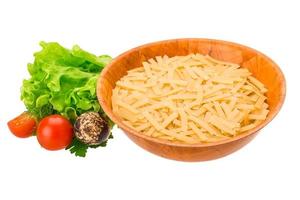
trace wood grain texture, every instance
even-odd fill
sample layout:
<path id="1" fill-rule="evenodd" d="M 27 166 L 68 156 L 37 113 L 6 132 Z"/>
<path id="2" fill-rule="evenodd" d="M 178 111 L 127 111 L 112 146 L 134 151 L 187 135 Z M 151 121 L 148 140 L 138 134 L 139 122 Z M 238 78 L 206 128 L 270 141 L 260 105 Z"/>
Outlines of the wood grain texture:
<path id="1" fill-rule="evenodd" d="M 97 93 L 98 99 L 103 109 L 107 114 L 126 134 L 134 142 L 141 147 L 153 153 L 166 158 L 183 161 L 204 161 L 219 158 L 229 154 L 239 149 L 251 141 L 257 135 L 258 131 L 268 124 L 276 115 L 279 111 L 284 101 L 286 88 L 284 76 L 279 67 L 269 58 L 263 54 L 251 48 L 238 44 L 224 41 L 208 39 L 198 39 L 178 39 L 162 41 L 148 44 L 132 49 L 115 58 L 102 72 L 98 80 L 97 87 Z M 213 143 L 203 144 L 177 144 L 167 141 L 146 136 L 135 131 L 123 124 L 120 118 L 115 115 L 112 111 L 111 101 L 112 91 L 117 81 L 126 74 L 128 70 L 141 66 L 143 61 L 145 61 L 156 56 L 168 55 L 170 57 L 178 55 L 187 55 L 192 53 L 208 54 L 213 57 L 220 60 L 236 63 L 249 69 L 257 79 L 259 79 L 268 89 L 267 95 L 270 112 L 265 121 L 257 127 L 242 134 L 228 140 Z"/>

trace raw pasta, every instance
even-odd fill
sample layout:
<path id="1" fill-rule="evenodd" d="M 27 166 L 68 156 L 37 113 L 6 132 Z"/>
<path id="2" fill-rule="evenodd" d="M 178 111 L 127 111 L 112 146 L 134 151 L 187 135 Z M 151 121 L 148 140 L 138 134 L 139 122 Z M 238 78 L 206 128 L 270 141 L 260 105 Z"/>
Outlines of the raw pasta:
<path id="1" fill-rule="evenodd" d="M 267 90 L 263 84 L 253 76 L 246 68 L 242 68 L 236 64 L 217 60 L 207 55 L 195 54 L 191 54 L 186 56 L 177 56 L 169 58 L 168 56 L 158 56 L 143 63 L 142 67 L 131 70 L 117 82 L 113 91 L 112 100 L 113 112 L 123 120 L 124 124 L 142 134 L 153 137 L 174 142 L 195 143 L 214 142 L 230 138 L 254 128 L 267 118 L 269 112 L 265 94 Z"/>

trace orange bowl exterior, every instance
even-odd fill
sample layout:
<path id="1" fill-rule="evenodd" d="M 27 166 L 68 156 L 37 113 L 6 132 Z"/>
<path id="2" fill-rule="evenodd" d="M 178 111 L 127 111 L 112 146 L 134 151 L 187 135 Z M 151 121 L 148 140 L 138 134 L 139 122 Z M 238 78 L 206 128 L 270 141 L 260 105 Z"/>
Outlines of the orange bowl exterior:
<path id="1" fill-rule="evenodd" d="M 279 111 L 284 101 L 286 89 L 284 75 L 278 66 L 268 57 L 256 50 L 239 44 L 220 40 L 206 39 L 188 38 L 186 39 L 176 39 L 156 42 L 140 46 L 132 49 L 118 56 L 109 64 L 105 68 L 102 72 L 98 80 L 97 87 L 97 94 L 99 102 L 105 113 L 109 116 L 111 120 L 121 128 L 131 140 L 141 147 L 157 155 L 167 158 L 182 161 L 202 161 L 216 159 L 227 155 L 239 149 L 251 141 L 257 135 L 258 131 L 269 123 L 276 115 Z M 266 94 L 270 111 L 265 121 L 255 128 L 230 139 L 218 142 L 201 144 L 181 144 L 154 138 L 138 133 L 124 124 L 121 119 L 112 112 L 111 100 L 112 92 L 116 82 L 127 73 L 128 70 L 141 66 L 143 61 L 145 61 L 156 56 L 168 55 L 170 57 L 178 55 L 187 55 L 193 53 L 207 54 L 213 57 L 213 58 L 238 64 L 249 69 L 255 77 L 263 83 L 269 89 Z"/>

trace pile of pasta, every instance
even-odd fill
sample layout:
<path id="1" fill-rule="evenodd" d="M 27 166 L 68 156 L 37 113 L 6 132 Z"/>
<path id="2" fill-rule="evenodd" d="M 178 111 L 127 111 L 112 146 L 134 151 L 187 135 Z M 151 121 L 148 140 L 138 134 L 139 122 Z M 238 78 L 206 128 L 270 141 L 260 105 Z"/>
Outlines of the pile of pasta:
<path id="1" fill-rule="evenodd" d="M 163 56 L 158 56 L 143 63 L 142 67 L 131 70 L 117 82 L 112 95 L 112 104 L 113 112 L 122 119 L 124 124 L 138 132 L 145 135 L 175 142 L 186 143 L 192 144 L 197 143 L 214 142 L 230 138 L 253 128 L 260 124 L 266 117 L 269 112 L 265 94 L 267 90 L 263 84 L 251 75 L 248 69 L 242 68 L 236 64 L 217 60 L 207 55 L 195 54 L 191 54 L 186 56 L 177 56 L 173 57 Z"/>

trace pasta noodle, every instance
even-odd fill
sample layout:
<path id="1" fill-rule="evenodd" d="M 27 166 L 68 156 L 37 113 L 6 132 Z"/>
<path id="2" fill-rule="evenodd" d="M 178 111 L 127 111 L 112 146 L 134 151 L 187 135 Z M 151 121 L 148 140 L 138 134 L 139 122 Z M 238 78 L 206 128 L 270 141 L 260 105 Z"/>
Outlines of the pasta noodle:
<path id="1" fill-rule="evenodd" d="M 203 143 L 219 141 L 230 138 L 256 127 L 267 117 L 269 111 L 266 96 L 264 95 L 267 91 L 263 83 L 256 79 L 246 68 L 242 68 L 236 64 L 217 60 L 207 55 L 195 54 L 191 54 L 186 56 L 177 56 L 169 58 L 168 56 L 157 56 L 142 63 L 142 67 L 131 70 L 117 82 L 112 95 L 112 104 L 113 112 L 123 120 L 124 124 L 144 135 L 174 142 L 189 143 Z"/>

